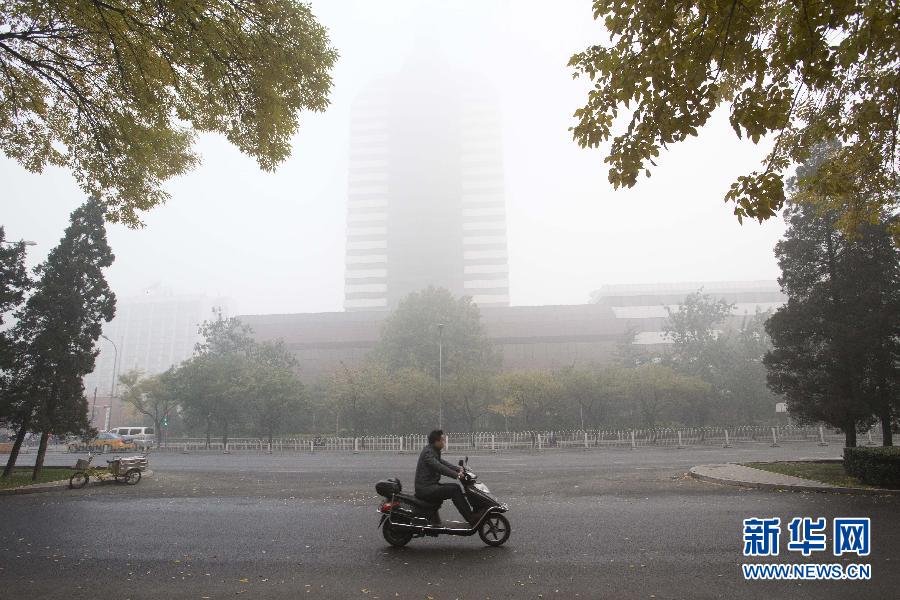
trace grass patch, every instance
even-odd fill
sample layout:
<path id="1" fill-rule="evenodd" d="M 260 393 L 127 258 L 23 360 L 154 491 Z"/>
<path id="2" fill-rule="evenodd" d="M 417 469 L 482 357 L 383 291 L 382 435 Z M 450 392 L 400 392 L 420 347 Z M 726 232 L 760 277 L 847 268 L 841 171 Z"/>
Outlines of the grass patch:
<path id="1" fill-rule="evenodd" d="M 0 478 L 0 489 L 9 489 L 32 484 L 33 483 L 43 483 L 69 479 L 73 472 L 71 468 L 53 467 L 46 467 L 42 469 L 41 477 L 35 482 L 31 481 L 32 468 L 15 468 L 9 478 Z"/>
<path id="2" fill-rule="evenodd" d="M 873 488 L 873 486 L 862 483 L 857 478 L 847 475 L 841 462 L 831 463 L 807 462 L 796 461 L 791 462 L 761 463 L 757 462 L 745 463 L 745 466 L 776 473 L 793 476 L 838 486 L 847 487 Z"/>

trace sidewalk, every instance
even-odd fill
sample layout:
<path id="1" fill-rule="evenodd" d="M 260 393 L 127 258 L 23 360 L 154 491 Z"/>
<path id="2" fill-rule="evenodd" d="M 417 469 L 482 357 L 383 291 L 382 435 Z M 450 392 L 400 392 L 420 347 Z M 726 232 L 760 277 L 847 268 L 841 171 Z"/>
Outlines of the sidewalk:
<path id="1" fill-rule="evenodd" d="M 36 484 L 27 485 L 14 488 L 0 490 L 0 496 L 16 495 L 37 493 L 53 491 L 60 489 L 68 489 L 69 479 Z M 142 478 L 153 477 L 153 471 L 149 469 L 142 473 Z M 86 489 L 92 485 L 96 485 L 98 482 L 92 479 L 84 489 Z"/>
<path id="2" fill-rule="evenodd" d="M 831 492 L 869 495 L 900 494 L 900 490 L 894 490 L 878 488 L 862 488 L 837 486 L 830 484 L 753 468 L 742 465 L 730 464 L 717 464 L 701 465 L 693 467 L 689 470 L 689 475 L 698 480 L 727 485 L 777 491 L 804 491 Z"/>

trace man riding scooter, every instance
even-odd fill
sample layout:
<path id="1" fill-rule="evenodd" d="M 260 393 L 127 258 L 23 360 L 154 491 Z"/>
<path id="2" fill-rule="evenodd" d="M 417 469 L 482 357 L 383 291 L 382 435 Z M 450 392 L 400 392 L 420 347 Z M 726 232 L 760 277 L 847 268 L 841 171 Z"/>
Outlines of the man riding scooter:
<path id="1" fill-rule="evenodd" d="M 375 491 L 384 499 L 378 509 L 380 516 L 379 526 L 386 541 L 393 546 L 402 547 L 413 539 L 427 536 L 436 537 L 440 535 L 469 536 L 477 533 L 484 543 L 490 546 L 502 546 L 509 538 L 511 529 L 508 519 L 504 515 L 510 508 L 493 496 L 487 486 L 478 480 L 478 475 L 467 467 L 468 457 L 459 461 L 458 467 L 442 459 L 441 452 L 446 443 L 442 430 L 435 430 L 428 435 L 428 443 L 422 451 L 418 461 L 415 479 L 415 496 L 403 493 L 401 482 L 396 477 L 376 482 Z M 467 523 L 451 521 L 442 522 L 437 512 L 444 499 L 451 499 Z M 459 479 L 459 483 L 439 483 L 442 475 Z"/>
<path id="2" fill-rule="evenodd" d="M 474 526 L 477 520 L 460 486 L 456 483 L 440 483 L 441 475 L 458 479 L 463 477 L 464 469 L 446 461 L 441 458 L 441 452 L 445 445 L 445 438 L 442 430 L 433 430 L 428 436 L 428 443 L 421 452 L 418 461 L 415 476 L 415 496 L 420 499 L 435 504 L 440 504 L 447 499 L 451 499 L 465 521 Z M 435 511 L 434 521 L 440 524 L 440 519 Z"/>

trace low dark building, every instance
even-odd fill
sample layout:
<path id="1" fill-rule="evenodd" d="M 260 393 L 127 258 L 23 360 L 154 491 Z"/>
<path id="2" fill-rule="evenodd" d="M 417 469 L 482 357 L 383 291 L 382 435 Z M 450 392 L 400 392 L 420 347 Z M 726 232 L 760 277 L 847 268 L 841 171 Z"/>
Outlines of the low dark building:
<path id="1" fill-rule="evenodd" d="M 574 365 L 602 364 L 609 361 L 626 329 L 626 322 L 616 319 L 612 310 L 607 306 L 588 304 L 526 307 L 481 307 L 482 321 L 488 336 L 502 355 L 504 369 L 559 368 Z M 252 328 L 255 336 L 259 341 L 282 339 L 298 358 L 303 375 L 315 378 L 338 369 L 342 361 L 348 366 L 359 365 L 377 343 L 382 325 L 389 313 L 385 311 L 344 312 L 240 316 L 240 320 Z"/>
<path id="2" fill-rule="evenodd" d="M 743 320 L 760 311 L 774 310 L 785 301 L 775 281 L 742 282 L 680 283 L 607 286 L 594 293 L 591 304 L 535 306 L 482 306 L 480 310 L 487 335 L 501 354 L 505 370 L 528 369 L 554 369 L 572 366 L 607 364 L 614 358 L 617 345 L 626 339 L 630 331 L 635 334 L 634 343 L 646 346 L 658 346 L 667 344 L 663 331 L 669 310 L 676 310 L 685 296 L 698 290 L 735 304 L 733 315 L 725 327 L 739 327 Z M 348 366 L 360 365 L 378 341 L 382 325 L 389 311 L 364 311 L 240 316 L 241 320 L 252 328 L 258 340 L 283 340 L 299 359 L 303 376 L 314 379 L 339 369 L 342 362 Z"/>

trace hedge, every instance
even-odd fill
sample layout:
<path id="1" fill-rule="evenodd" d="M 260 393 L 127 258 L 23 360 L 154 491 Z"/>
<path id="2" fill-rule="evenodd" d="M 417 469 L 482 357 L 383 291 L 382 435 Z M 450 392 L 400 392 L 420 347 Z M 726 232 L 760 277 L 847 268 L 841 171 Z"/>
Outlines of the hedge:
<path id="1" fill-rule="evenodd" d="M 887 488 L 900 488 L 900 447 L 846 447 L 844 451 L 844 469 L 847 474 L 856 478 L 866 484 Z"/>

